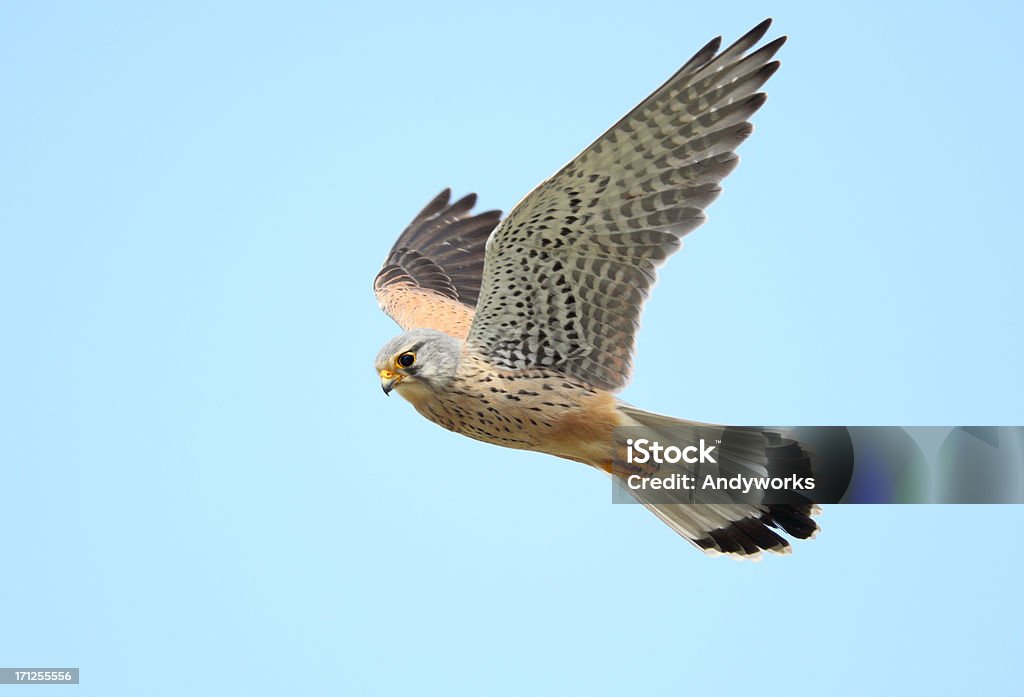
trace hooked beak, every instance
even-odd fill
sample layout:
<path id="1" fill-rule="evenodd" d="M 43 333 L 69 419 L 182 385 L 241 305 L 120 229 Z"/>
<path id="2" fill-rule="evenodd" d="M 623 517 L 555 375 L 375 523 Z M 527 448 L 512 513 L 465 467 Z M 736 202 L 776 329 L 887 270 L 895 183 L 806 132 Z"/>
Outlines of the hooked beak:
<path id="1" fill-rule="evenodd" d="M 380 371 L 381 386 L 385 395 L 389 395 L 396 385 L 401 381 L 404 376 L 396 373 L 390 370 L 385 369 Z"/>

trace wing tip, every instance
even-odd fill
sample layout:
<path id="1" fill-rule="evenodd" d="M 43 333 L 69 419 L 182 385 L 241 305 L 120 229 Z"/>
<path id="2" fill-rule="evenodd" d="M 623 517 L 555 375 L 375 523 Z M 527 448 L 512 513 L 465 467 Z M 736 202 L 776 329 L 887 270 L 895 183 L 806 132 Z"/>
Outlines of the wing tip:
<path id="1" fill-rule="evenodd" d="M 768 30 L 774 21 L 773 17 L 769 16 L 764 19 L 752 28 L 747 34 L 747 36 L 752 36 L 757 35 L 759 40 Z"/>
<path id="2" fill-rule="evenodd" d="M 722 41 L 722 37 L 718 36 L 709 41 L 690 58 L 676 74 L 679 75 L 700 69 L 712 60 L 718 54 Z"/>

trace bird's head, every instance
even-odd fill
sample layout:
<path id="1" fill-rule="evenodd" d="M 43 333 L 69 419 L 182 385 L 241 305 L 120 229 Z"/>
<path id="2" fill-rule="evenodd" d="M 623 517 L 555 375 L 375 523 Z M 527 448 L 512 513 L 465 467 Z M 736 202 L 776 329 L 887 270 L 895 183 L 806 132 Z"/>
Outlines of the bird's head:
<path id="1" fill-rule="evenodd" d="M 413 391 L 423 388 L 436 391 L 444 389 L 454 377 L 458 366 L 462 342 L 442 332 L 431 329 L 415 329 L 392 339 L 383 346 L 376 359 L 375 367 L 379 374 L 383 391 L 387 394 L 398 387 L 400 394 L 409 397 Z"/>

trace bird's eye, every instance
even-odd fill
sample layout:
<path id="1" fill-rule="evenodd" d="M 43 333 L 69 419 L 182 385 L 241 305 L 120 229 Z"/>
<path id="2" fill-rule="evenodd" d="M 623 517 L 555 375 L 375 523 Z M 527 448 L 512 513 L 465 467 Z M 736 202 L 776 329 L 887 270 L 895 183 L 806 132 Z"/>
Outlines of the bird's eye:
<path id="1" fill-rule="evenodd" d="M 415 362 L 415 354 L 411 352 L 407 352 L 398 356 L 396 360 L 396 365 L 403 368 L 408 368 L 412 366 Z"/>

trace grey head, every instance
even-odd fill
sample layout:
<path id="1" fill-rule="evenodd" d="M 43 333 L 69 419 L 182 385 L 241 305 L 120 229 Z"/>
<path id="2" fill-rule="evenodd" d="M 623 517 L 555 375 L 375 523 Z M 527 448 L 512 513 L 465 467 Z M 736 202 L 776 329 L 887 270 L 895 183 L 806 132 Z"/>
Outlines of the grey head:
<path id="1" fill-rule="evenodd" d="M 381 348 L 374 365 L 380 376 L 383 390 L 387 394 L 397 387 L 423 386 L 435 391 L 444 390 L 454 378 L 459 362 L 463 342 L 449 335 L 434 329 L 414 329 L 390 340 Z"/>

